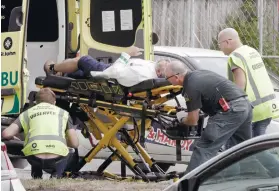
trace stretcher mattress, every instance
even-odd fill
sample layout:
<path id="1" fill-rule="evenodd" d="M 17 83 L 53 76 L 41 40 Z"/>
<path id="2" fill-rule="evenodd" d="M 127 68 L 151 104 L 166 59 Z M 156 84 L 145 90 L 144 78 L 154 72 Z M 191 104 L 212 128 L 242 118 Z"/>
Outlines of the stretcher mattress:
<path id="1" fill-rule="evenodd" d="M 102 87 L 102 84 L 112 85 L 116 85 L 120 87 L 122 88 L 120 89 L 125 89 L 125 92 L 129 92 L 134 93 L 150 90 L 157 88 L 166 86 L 171 85 L 168 81 L 163 78 L 153 79 L 147 80 L 140 83 L 134 86 L 130 87 L 125 87 L 119 84 L 118 84 L 117 80 L 113 79 L 94 78 L 86 79 L 75 79 L 67 77 L 58 76 L 52 75 L 50 75 L 46 77 L 45 76 L 37 77 L 35 80 L 35 84 L 41 86 L 54 88 L 63 90 L 67 90 L 71 88 L 77 89 L 78 88 L 82 90 L 94 90 L 93 86 L 94 87 L 96 87 L 96 90 L 101 87 Z"/>

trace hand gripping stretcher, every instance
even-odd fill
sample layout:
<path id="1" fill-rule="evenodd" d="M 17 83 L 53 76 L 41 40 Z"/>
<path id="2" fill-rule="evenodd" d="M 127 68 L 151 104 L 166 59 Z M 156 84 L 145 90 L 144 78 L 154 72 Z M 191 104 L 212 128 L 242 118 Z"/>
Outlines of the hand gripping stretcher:
<path id="1" fill-rule="evenodd" d="M 136 175 L 132 178 L 148 181 L 156 181 L 173 179 L 178 177 L 177 172 L 166 173 L 157 165 L 155 160 L 151 158 L 144 148 L 145 135 L 145 131 L 150 128 L 152 122 L 159 123 L 162 131 L 169 139 L 176 140 L 177 152 L 177 159 L 181 158 L 181 149 L 180 140 L 195 139 L 199 138 L 202 130 L 204 116 L 200 114 L 199 126 L 195 127 L 182 126 L 177 123 L 176 113 L 184 109 L 180 107 L 176 96 L 181 93 L 183 87 L 170 85 L 165 79 L 153 79 L 142 82 L 132 87 L 125 87 L 121 85 L 114 79 L 91 78 L 89 79 L 76 79 L 65 77 L 50 75 L 46 77 L 37 77 L 35 83 L 38 88 L 49 87 L 56 93 L 57 101 L 61 100 L 76 105 L 75 110 L 70 109 L 71 114 L 77 116 L 86 124 L 82 132 L 84 136 L 90 138 L 90 133 L 99 141 L 78 164 L 71 169 L 71 174 L 77 174 L 82 167 L 93 159 L 101 149 L 108 148 L 113 152 L 97 170 L 96 174 L 115 178 L 118 176 L 107 173 L 105 170 L 114 160 L 119 160 L 129 168 Z M 176 99 L 178 106 L 174 107 L 163 104 L 170 99 Z M 137 159 L 132 157 L 126 149 L 129 145 L 137 155 Z M 29 96 L 31 103 L 34 99 L 36 92 L 31 92 Z M 127 178 L 125 172 L 122 168 L 120 179 Z M 130 124 L 131 128 L 126 128 L 126 124 Z M 81 113 L 85 114 L 82 117 Z"/>

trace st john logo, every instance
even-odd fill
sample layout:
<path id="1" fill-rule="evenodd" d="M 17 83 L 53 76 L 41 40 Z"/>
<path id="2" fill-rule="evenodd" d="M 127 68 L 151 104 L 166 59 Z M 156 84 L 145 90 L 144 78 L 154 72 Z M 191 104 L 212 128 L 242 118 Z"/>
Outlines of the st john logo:
<path id="1" fill-rule="evenodd" d="M 6 50 L 10 50 L 13 44 L 13 42 L 11 38 L 9 37 L 8 37 L 4 40 L 3 45 L 4 49 Z"/>
<path id="2" fill-rule="evenodd" d="M 34 142 L 31 146 L 33 147 L 31 148 L 36 148 L 37 146 L 36 142 L 35 144 Z"/>
<path id="3" fill-rule="evenodd" d="M 6 51 L 5 52 L 1 52 L 1 56 L 12 56 L 16 55 L 16 52 L 12 51 L 8 51 L 12 48 L 13 44 L 13 40 L 9 37 L 7 37 L 3 42 L 3 46 Z"/>

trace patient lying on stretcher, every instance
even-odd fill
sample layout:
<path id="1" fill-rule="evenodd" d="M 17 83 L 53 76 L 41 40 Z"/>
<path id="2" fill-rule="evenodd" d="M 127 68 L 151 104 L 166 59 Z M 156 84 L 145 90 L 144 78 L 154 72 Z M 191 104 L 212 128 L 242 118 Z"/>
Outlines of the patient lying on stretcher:
<path id="1" fill-rule="evenodd" d="M 73 78 L 77 79 L 86 78 L 92 76 L 101 76 L 105 78 L 112 78 L 117 80 L 122 86 L 130 87 L 140 83 L 141 82 L 146 80 L 160 78 L 164 78 L 165 69 L 168 62 L 167 60 L 162 60 L 156 63 L 152 61 L 140 59 L 129 59 L 133 56 L 139 56 L 141 53 L 139 48 L 133 46 L 128 48 L 126 52 L 122 52 L 121 56 L 112 64 L 106 64 L 102 62 L 99 62 L 90 56 L 83 56 L 79 58 L 67 59 L 60 63 L 56 64 L 52 61 L 47 61 L 44 66 L 44 70 L 48 76 L 50 73 L 58 75 L 62 75 Z"/>

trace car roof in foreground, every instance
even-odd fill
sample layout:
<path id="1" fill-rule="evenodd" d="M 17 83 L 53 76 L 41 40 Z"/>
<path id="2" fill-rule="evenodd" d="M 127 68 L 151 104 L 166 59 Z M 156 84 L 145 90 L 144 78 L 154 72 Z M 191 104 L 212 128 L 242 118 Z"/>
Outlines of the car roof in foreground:
<path id="1" fill-rule="evenodd" d="M 213 164 L 220 159 L 232 153 L 233 153 L 241 148 L 246 147 L 246 146 L 258 143 L 265 141 L 275 140 L 279 140 L 279 133 L 273 133 L 271 134 L 267 134 L 250 139 L 239 144 L 223 152 L 209 160 L 193 170 L 184 176 L 176 182 L 165 189 L 166 190 L 170 189 L 171 187 L 176 185 L 177 186 L 181 181 L 190 177 L 191 177 L 212 164 Z"/>
<path id="2" fill-rule="evenodd" d="M 183 57 L 227 57 L 222 51 L 206 49 L 198 48 L 183 47 L 165 46 L 154 46 L 154 51 L 160 52 L 164 52 L 169 53 L 176 54 Z"/>

